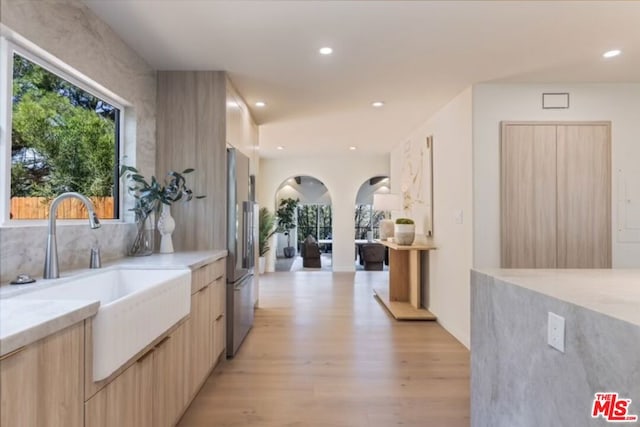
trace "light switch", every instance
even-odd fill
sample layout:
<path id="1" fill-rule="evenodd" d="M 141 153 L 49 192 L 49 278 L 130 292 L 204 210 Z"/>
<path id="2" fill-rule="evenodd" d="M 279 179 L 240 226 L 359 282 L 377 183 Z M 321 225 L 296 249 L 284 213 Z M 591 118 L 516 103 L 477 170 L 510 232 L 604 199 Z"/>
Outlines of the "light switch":
<path id="1" fill-rule="evenodd" d="M 454 212 L 454 219 L 456 224 L 463 224 L 463 210 L 461 209 L 455 209 Z"/>
<path id="2" fill-rule="evenodd" d="M 559 351 L 564 353 L 565 349 L 565 319 L 562 317 L 552 312 L 548 312 L 548 344 Z"/>

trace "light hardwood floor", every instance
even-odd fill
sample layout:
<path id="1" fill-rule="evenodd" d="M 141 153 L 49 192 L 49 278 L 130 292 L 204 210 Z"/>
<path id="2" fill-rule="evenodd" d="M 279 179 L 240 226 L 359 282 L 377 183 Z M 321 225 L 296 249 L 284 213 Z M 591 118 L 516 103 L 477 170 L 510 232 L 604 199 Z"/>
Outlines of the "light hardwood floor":
<path id="1" fill-rule="evenodd" d="M 235 358 L 221 364 L 207 381 L 178 426 L 381 426 L 469 426 L 469 352 L 435 322 L 399 322 L 392 319 L 372 295 L 373 286 L 387 280 L 387 272 L 336 273 L 312 272 L 270 273 L 260 278 L 260 307 L 256 312 L 255 324 Z"/>

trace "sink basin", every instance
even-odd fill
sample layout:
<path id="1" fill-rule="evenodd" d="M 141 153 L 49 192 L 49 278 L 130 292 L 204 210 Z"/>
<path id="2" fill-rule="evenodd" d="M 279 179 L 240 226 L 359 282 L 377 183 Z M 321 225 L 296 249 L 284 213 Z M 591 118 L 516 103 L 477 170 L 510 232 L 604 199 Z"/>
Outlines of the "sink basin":
<path id="1" fill-rule="evenodd" d="M 70 280 L 62 284 L 15 296 L 14 299 L 45 300 L 75 300 L 100 301 L 100 307 L 92 322 L 93 342 L 93 380 L 98 381 L 108 377 L 131 358 L 190 312 L 190 289 L 191 273 L 189 269 L 153 270 L 114 268 L 103 270 L 97 273 Z"/>

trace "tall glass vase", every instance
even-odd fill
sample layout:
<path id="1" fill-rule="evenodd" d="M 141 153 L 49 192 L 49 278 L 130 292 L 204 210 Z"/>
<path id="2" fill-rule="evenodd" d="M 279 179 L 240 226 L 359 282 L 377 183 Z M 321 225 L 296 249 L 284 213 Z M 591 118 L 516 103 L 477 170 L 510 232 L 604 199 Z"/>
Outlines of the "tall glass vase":
<path id="1" fill-rule="evenodd" d="M 137 231 L 135 238 L 129 250 L 129 256 L 147 256 L 152 254 L 154 250 L 154 240 L 155 230 L 154 217 L 153 213 L 148 213 L 150 214 L 138 216 L 136 223 Z"/>

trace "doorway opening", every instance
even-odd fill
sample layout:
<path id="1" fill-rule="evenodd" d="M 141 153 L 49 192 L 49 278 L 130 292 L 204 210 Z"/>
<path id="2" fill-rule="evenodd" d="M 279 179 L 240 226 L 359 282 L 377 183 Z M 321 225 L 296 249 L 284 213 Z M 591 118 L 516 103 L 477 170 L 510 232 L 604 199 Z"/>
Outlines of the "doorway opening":
<path id="1" fill-rule="evenodd" d="M 388 176 L 374 176 L 366 181 L 361 185 L 356 197 L 355 204 L 354 222 L 355 252 L 355 266 L 356 270 L 364 270 L 377 271 L 388 270 L 388 251 L 386 247 L 374 241 L 379 238 L 380 220 L 385 219 L 385 212 L 375 209 L 373 202 L 374 194 L 389 193 L 390 189 L 390 181 Z"/>
<path id="2" fill-rule="evenodd" d="M 304 175 L 292 177 L 286 180 L 279 186 L 276 192 L 276 203 L 279 228 L 276 239 L 276 254 L 275 271 L 332 271 L 332 239 L 333 233 L 331 197 L 327 188 L 321 181 L 314 177 Z"/>

